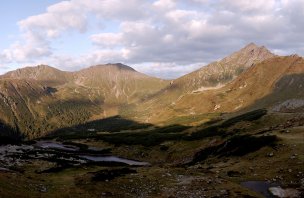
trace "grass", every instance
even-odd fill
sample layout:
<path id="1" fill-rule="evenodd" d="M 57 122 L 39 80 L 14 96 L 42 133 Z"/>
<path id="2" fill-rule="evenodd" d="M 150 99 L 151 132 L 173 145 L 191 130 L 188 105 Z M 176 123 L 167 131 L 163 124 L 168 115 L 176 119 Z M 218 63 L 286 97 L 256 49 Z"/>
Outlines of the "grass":
<path id="1" fill-rule="evenodd" d="M 95 172 L 91 172 L 89 173 L 93 174 L 92 181 L 109 181 L 114 179 L 114 178 L 123 176 L 129 174 L 133 173 L 137 173 L 137 171 L 133 169 L 127 168 L 119 168 L 115 169 L 112 169 L 102 170 Z"/>
<path id="2" fill-rule="evenodd" d="M 99 138 L 97 139 L 102 140 L 112 144 L 119 145 L 123 144 L 130 145 L 154 146 L 166 141 L 175 140 L 180 140 L 183 136 L 183 134 L 179 133 L 158 132 L 154 132 L 148 131 L 150 132 L 128 133 L 110 134 L 97 137 Z"/>
<path id="3" fill-rule="evenodd" d="M 278 115 L 271 114 L 253 122 L 252 126 L 248 126 L 243 131 L 243 126 L 251 122 L 238 123 L 245 119 L 233 123 L 228 129 L 220 125 L 225 122 L 205 124 L 200 135 L 188 141 L 184 141 L 183 137 L 187 136 L 187 132 L 193 129 L 178 125 L 152 129 L 150 131 L 110 133 L 106 135 L 99 135 L 98 138 L 109 137 L 121 138 L 121 146 L 111 145 L 113 155 L 129 159 L 151 162 L 151 167 L 141 167 L 131 168 L 138 173 L 126 169 L 122 166 L 114 167 L 92 165 L 81 167 L 73 167 L 61 170 L 59 166 L 52 169 L 45 169 L 53 166 L 52 162 L 41 163 L 37 160 L 31 160 L 24 173 L 2 173 L 0 180 L 0 194 L 4 197 L 46 197 L 100 197 L 102 192 L 104 196 L 121 197 L 134 197 L 138 196 L 149 197 L 192 197 L 203 195 L 207 197 L 214 197 L 225 188 L 229 195 L 219 195 L 223 197 L 263 197 L 240 186 L 239 182 L 243 181 L 268 180 L 273 181 L 274 178 L 284 187 L 299 188 L 303 175 L 298 176 L 299 172 L 303 172 L 303 156 L 301 152 L 303 148 L 303 127 L 290 127 L 288 133 L 276 129 L 268 131 L 266 136 L 254 135 L 256 130 L 286 123 L 290 118 L 290 114 L 274 119 Z M 110 146 L 103 141 L 82 139 L 83 143 L 93 146 L 100 143 L 99 147 Z M 241 126 L 241 132 L 225 134 L 230 130 Z M 195 166 L 188 167 L 187 162 L 191 161 L 193 156 L 195 156 L 193 163 L 200 162 Z M 47 193 L 41 193 L 39 185 L 47 186 Z M 171 141 L 158 145 L 156 142 L 171 140 L 176 139 L 182 141 Z M 157 145 L 149 147 L 142 146 L 141 141 L 147 141 L 147 145 Z M 267 156 L 269 152 L 273 152 L 273 157 Z M 213 137 L 215 131 L 222 132 Z M 77 146 L 82 146 L 74 143 L 65 143 Z M 35 173 L 37 169 L 41 170 L 40 174 Z M 297 153 L 294 159 L 289 158 Z M 203 138 L 208 136 L 213 138 Z M 180 167 L 181 164 L 187 165 Z"/>
<path id="4" fill-rule="evenodd" d="M 208 158 L 209 157 L 215 156 L 220 157 L 241 156 L 254 152 L 266 146 L 274 147 L 276 143 L 278 140 L 277 136 L 273 135 L 265 136 L 261 136 L 241 135 L 235 135 L 219 145 L 208 147 L 200 151 L 195 154 L 194 158 L 190 164 L 194 164 L 197 162 L 202 161 Z"/>
<path id="5" fill-rule="evenodd" d="M 225 121 L 221 124 L 221 127 L 228 127 L 233 125 L 239 122 L 244 121 L 253 121 L 258 119 L 267 114 L 267 110 L 265 109 L 258 109 L 253 111 L 252 111 L 242 114 L 238 116 L 233 117 Z"/>
<path id="6" fill-rule="evenodd" d="M 177 125 L 171 125 L 163 127 L 157 127 L 148 131 L 144 130 L 140 132 L 129 131 L 127 132 L 118 132 L 122 130 L 130 129 L 128 130 L 146 128 L 152 125 L 138 123 L 136 122 L 124 119 L 118 116 L 92 122 L 74 127 L 71 132 L 67 129 L 60 130 L 51 136 L 49 137 L 60 137 L 61 140 L 92 138 L 90 139 L 102 140 L 108 143 L 118 145 L 133 145 L 154 146 L 162 143 L 166 141 L 178 141 L 182 140 L 187 141 L 193 141 L 210 137 L 218 136 L 223 138 L 228 137 L 227 128 L 239 122 L 246 121 L 251 121 L 259 119 L 267 113 L 265 109 L 260 109 L 236 116 L 222 122 L 218 119 L 213 118 L 210 122 L 206 122 L 203 126 L 205 127 L 194 132 L 189 135 L 189 134 L 184 131 L 192 127 L 189 126 Z M 112 133 L 108 134 L 99 134 L 96 132 L 87 132 L 88 127 L 99 130 L 106 129 Z"/>
<path id="7" fill-rule="evenodd" d="M 206 127 L 195 132 L 188 136 L 185 136 L 183 139 L 188 141 L 206 138 L 209 137 L 213 137 L 217 136 L 224 137 L 228 136 L 228 133 L 226 133 L 227 129 L 228 128 L 240 122 L 245 121 L 252 121 L 260 119 L 263 116 L 267 114 L 267 110 L 263 109 L 260 109 L 252 111 L 233 117 L 226 120 L 221 123 L 218 123 L 218 120 L 215 119 L 215 122 L 204 123 L 208 127 Z"/>
<path id="8" fill-rule="evenodd" d="M 212 120 L 213 121 L 215 120 L 213 119 L 222 115 L 219 113 L 210 113 L 208 114 L 193 115 L 187 116 L 179 116 L 171 118 L 167 121 L 165 122 L 168 124 L 173 124 L 188 125 L 190 123 L 200 123 L 206 121 L 208 122 Z"/>

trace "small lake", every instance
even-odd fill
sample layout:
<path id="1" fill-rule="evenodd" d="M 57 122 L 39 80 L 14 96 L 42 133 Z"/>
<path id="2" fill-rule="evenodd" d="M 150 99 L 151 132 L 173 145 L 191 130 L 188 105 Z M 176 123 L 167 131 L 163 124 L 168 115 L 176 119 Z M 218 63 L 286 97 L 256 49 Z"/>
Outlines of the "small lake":
<path id="1" fill-rule="evenodd" d="M 39 141 L 33 146 L 35 146 L 46 149 L 56 149 L 66 151 L 76 151 L 80 150 L 79 147 L 71 145 L 65 145 L 59 142 L 51 141 Z"/>
<path id="2" fill-rule="evenodd" d="M 126 164 L 132 166 L 146 166 L 150 165 L 149 163 L 145 162 L 136 161 L 122 158 L 114 156 L 94 156 L 84 155 L 80 155 L 79 157 L 90 161 L 97 162 L 117 162 Z"/>
<path id="3" fill-rule="evenodd" d="M 151 164 L 147 162 L 142 162 L 129 159 L 127 159 L 115 156 L 109 155 L 100 154 L 96 155 L 96 151 L 103 151 L 103 148 L 90 147 L 89 146 L 87 150 L 81 150 L 80 147 L 72 145 L 67 145 L 63 143 L 54 141 L 38 141 L 33 145 L 36 147 L 42 148 L 48 150 L 48 149 L 53 150 L 51 149 L 57 150 L 61 150 L 62 152 L 67 151 L 71 151 L 73 152 L 73 156 L 76 156 L 82 159 L 86 160 L 90 162 L 109 162 L 122 163 L 131 166 L 148 166 Z"/>
<path id="4" fill-rule="evenodd" d="M 267 198 L 272 198 L 275 196 L 271 195 L 271 194 L 268 189 L 271 187 L 275 187 L 280 185 L 276 183 L 272 183 L 265 181 L 247 181 L 245 182 L 241 182 L 241 186 L 245 187 L 255 192 L 259 193 Z"/>

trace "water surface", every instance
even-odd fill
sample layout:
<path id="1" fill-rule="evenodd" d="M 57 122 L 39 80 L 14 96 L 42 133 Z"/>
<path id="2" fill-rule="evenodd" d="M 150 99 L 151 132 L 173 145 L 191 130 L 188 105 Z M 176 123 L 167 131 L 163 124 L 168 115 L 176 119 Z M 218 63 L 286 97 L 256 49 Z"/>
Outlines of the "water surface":
<path id="1" fill-rule="evenodd" d="M 143 162 L 132 160 L 122 158 L 114 156 L 94 156 L 84 155 L 80 155 L 79 157 L 90 161 L 97 162 L 117 162 L 126 164 L 132 166 L 146 166 L 151 165 L 147 162 Z"/>
<path id="2" fill-rule="evenodd" d="M 272 183 L 265 181 L 246 181 L 241 183 L 241 186 L 245 187 L 255 192 L 259 193 L 267 198 L 272 198 L 275 196 L 271 195 L 271 194 L 268 189 L 271 187 L 275 187 L 279 185 L 276 183 Z"/>

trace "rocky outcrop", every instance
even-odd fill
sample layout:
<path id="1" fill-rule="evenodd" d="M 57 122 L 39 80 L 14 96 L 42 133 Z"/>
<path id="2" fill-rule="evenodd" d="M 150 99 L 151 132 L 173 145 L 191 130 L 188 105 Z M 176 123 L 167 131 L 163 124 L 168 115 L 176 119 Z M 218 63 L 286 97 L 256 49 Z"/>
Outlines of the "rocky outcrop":
<path id="1" fill-rule="evenodd" d="M 270 187 L 269 190 L 271 193 L 273 195 L 280 198 L 296 198 L 300 197 L 300 192 L 298 190 L 290 188 L 284 189 L 280 187 Z"/>
<path id="2" fill-rule="evenodd" d="M 292 112 L 297 111 L 304 110 L 304 99 L 289 99 L 291 100 L 287 100 L 282 103 L 279 104 L 274 107 L 273 106 L 273 111 L 280 112 Z"/>

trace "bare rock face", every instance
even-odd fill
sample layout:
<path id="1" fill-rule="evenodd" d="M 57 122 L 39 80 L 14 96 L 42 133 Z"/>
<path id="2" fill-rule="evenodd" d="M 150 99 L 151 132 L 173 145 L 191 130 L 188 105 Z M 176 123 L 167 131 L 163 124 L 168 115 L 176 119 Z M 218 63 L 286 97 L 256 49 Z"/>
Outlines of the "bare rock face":
<path id="1" fill-rule="evenodd" d="M 273 111 L 280 112 L 292 112 L 296 110 L 304 109 L 304 100 L 302 99 L 289 99 L 291 100 L 286 100 L 286 101 L 278 105 L 273 108 Z"/>
<path id="2" fill-rule="evenodd" d="M 271 193 L 273 195 L 280 198 L 295 198 L 300 197 L 300 192 L 298 190 L 290 188 L 284 189 L 283 189 L 280 187 L 273 187 L 269 188 L 269 190 Z"/>

